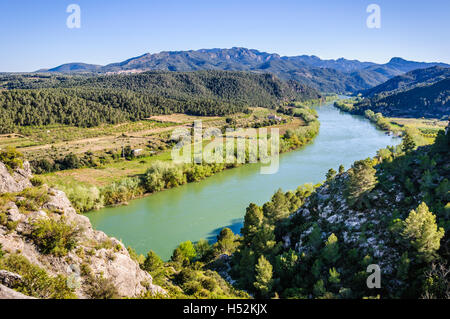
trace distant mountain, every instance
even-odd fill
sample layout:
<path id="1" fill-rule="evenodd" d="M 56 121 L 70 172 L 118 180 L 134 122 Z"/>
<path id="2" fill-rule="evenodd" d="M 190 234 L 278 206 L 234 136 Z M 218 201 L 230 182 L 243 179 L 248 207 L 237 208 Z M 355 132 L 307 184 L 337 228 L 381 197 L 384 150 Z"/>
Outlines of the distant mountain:
<path id="1" fill-rule="evenodd" d="M 410 89 L 392 91 L 389 95 L 378 94 L 371 98 L 367 98 L 354 106 L 355 112 L 361 114 L 369 109 L 375 112 L 381 112 L 384 116 L 393 117 L 403 117 L 418 118 L 422 117 L 429 118 L 447 118 L 450 114 L 450 77 L 432 84 L 427 84 L 423 83 Z"/>
<path id="2" fill-rule="evenodd" d="M 450 65 L 442 63 L 432 63 L 420 62 L 408 61 L 398 57 L 394 57 L 385 65 L 393 69 L 395 69 L 401 72 L 408 72 L 412 70 L 424 68 L 428 68 L 431 66 L 433 66 L 450 67 Z"/>
<path id="3" fill-rule="evenodd" d="M 446 67 L 436 66 L 430 68 L 413 70 L 407 73 L 395 77 L 382 84 L 362 92 L 365 97 L 372 97 L 378 94 L 388 95 L 395 91 L 402 91 L 414 88 L 414 87 L 421 86 L 429 85 L 450 77 L 450 68 Z"/>
<path id="4" fill-rule="evenodd" d="M 41 70 L 39 71 L 42 72 L 46 72 L 67 73 L 73 73 L 88 72 L 92 73 L 93 72 L 98 72 L 100 71 L 102 67 L 101 65 L 97 65 L 81 63 L 68 63 L 51 69 Z"/>
<path id="5" fill-rule="evenodd" d="M 375 65 L 375 63 L 369 62 L 361 62 L 357 60 L 349 60 L 342 58 L 335 60 L 323 60 L 316 56 L 301 55 L 303 56 L 289 57 L 284 57 L 281 59 L 287 59 L 301 62 L 305 64 L 313 67 L 324 68 L 330 68 L 342 72 L 350 73 L 359 70 Z"/>
<path id="6" fill-rule="evenodd" d="M 162 52 L 155 54 L 146 54 L 118 63 L 110 64 L 102 67 L 77 63 L 73 64 L 66 64 L 43 72 L 76 73 L 88 72 L 99 73 L 136 73 L 155 70 L 164 71 L 179 71 L 183 72 L 205 70 L 248 71 L 262 73 L 272 73 L 285 80 L 295 80 L 312 87 L 323 92 L 334 92 L 341 93 L 365 90 L 380 84 L 393 77 L 418 68 L 425 68 L 438 65 L 443 66 L 450 66 L 440 63 L 430 63 L 407 61 L 400 58 L 394 58 L 386 64 L 377 64 L 369 62 L 362 62 L 355 60 L 347 60 L 343 58 L 336 60 L 323 60 L 315 56 L 308 56 L 282 57 L 277 54 L 273 54 L 250 49 L 236 47 L 229 49 L 205 49 L 194 51 L 182 51 Z"/>

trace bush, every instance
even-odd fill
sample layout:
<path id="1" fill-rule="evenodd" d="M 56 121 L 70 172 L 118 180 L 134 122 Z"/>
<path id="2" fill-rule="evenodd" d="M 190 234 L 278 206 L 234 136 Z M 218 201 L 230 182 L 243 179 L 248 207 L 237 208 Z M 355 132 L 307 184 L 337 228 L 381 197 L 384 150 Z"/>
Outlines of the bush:
<path id="1" fill-rule="evenodd" d="M 43 181 L 42 179 L 37 177 L 34 177 L 30 179 L 31 184 L 36 187 L 39 187 L 43 185 Z"/>
<path id="2" fill-rule="evenodd" d="M 27 211 L 36 211 L 46 203 L 48 202 L 50 198 L 48 193 L 48 189 L 44 187 L 35 187 L 31 188 L 27 188 L 19 194 L 26 199 L 21 200 L 16 203 L 18 207 Z"/>
<path id="3" fill-rule="evenodd" d="M 79 185 L 74 188 L 67 188 L 63 187 L 62 189 L 66 194 L 68 198 L 71 202 L 74 208 L 79 212 L 86 212 L 103 207 L 103 199 L 98 188 L 93 186 L 94 187 L 87 187 Z"/>
<path id="4" fill-rule="evenodd" d="M 191 261 L 195 258 L 197 254 L 194 246 L 191 241 L 187 241 L 182 243 L 174 250 L 172 257 L 171 256 L 172 261 L 181 263 L 185 260 Z"/>
<path id="5" fill-rule="evenodd" d="M 31 237 L 34 242 L 44 254 L 52 254 L 58 256 L 64 256 L 77 245 L 77 237 L 80 231 L 74 224 L 67 224 L 62 217 L 60 220 L 56 221 L 52 219 L 47 220 L 43 219 L 38 221 L 33 224 L 33 229 L 31 233 Z"/>
<path id="6" fill-rule="evenodd" d="M 143 194 L 144 190 L 141 186 L 139 178 L 128 178 L 114 183 L 101 189 L 101 194 L 102 198 L 105 205 L 114 205 L 124 203 L 131 199 L 132 199 Z"/>
<path id="7" fill-rule="evenodd" d="M 23 166 L 23 161 L 22 159 L 23 155 L 14 148 L 10 147 L 8 147 L 4 150 L 0 151 L 0 162 L 3 162 L 9 171 L 12 171 L 18 168 L 22 168 Z"/>
<path id="8" fill-rule="evenodd" d="M 14 289 L 26 295 L 38 298 L 47 299 L 72 299 L 76 297 L 72 289 L 67 286 L 67 278 L 61 275 L 54 277 L 49 276 L 44 269 L 30 263 L 25 257 L 16 254 L 12 254 L 0 260 L 0 269 L 4 269 L 18 274 L 22 276 L 22 281 L 16 284 Z"/>
<path id="9" fill-rule="evenodd" d="M 119 297 L 117 289 L 111 281 L 107 279 L 102 276 L 98 277 L 94 277 L 93 275 L 90 275 L 87 281 L 88 287 L 85 292 L 93 299 L 115 299 Z"/>
<path id="10" fill-rule="evenodd" d="M 184 171 L 182 167 L 177 165 L 166 163 L 160 162 L 156 162 L 148 169 L 143 179 L 143 184 L 148 192 L 155 192 L 160 191 L 166 188 L 176 187 L 180 185 L 185 184 L 188 180 Z"/>
<path id="11" fill-rule="evenodd" d="M 164 264 L 160 257 L 155 253 L 152 251 L 150 251 L 147 255 L 147 256 L 143 264 L 143 269 L 149 272 L 153 272 L 156 271 L 164 266 Z"/>

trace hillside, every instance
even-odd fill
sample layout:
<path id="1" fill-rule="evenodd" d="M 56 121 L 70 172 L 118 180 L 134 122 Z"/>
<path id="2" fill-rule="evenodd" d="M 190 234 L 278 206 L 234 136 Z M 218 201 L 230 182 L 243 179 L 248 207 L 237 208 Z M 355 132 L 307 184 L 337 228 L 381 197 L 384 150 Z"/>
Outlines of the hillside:
<path id="1" fill-rule="evenodd" d="M 388 117 L 424 118 L 446 118 L 450 113 L 450 77 L 436 83 L 427 85 L 422 84 L 415 87 L 412 83 L 408 84 L 414 88 L 407 90 L 400 90 L 389 95 L 385 96 L 379 94 L 372 98 L 365 99 L 360 102 L 355 104 L 352 112 L 363 115 L 365 111 L 369 109 L 376 113 L 379 112 Z M 386 84 L 387 87 L 393 84 Z"/>
<path id="2" fill-rule="evenodd" d="M 117 63 L 110 64 L 102 67 L 95 65 L 88 65 L 79 63 L 63 65 L 49 70 L 40 70 L 40 72 L 81 73 L 85 72 L 104 73 L 139 72 L 154 70 L 182 72 L 204 70 L 214 70 L 247 71 L 270 73 L 274 74 L 283 79 L 296 80 L 308 85 L 322 92 L 333 92 L 342 93 L 363 90 L 382 83 L 391 78 L 414 69 L 425 68 L 438 65 L 443 66 L 449 66 L 441 63 L 430 63 L 407 61 L 400 58 L 394 58 L 386 64 L 378 64 L 353 60 L 340 59 L 336 60 L 323 60 L 314 56 L 306 56 L 282 57 L 277 54 L 272 54 L 255 50 L 237 47 L 229 49 L 205 49 L 194 51 L 184 51 L 162 52 L 154 54 L 146 54 Z"/>
<path id="3" fill-rule="evenodd" d="M 77 214 L 64 193 L 58 190 L 49 188 L 45 185 L 35 186 L 36 180 L 32 178 L 28 162 L 21 163 L 16 160 L 6 165 L 0 161 L 0 298 L 23 298 L 22 294 L 37 298 L 63 299 L 68 298 L 99 298 L 137 297 L 147 294 L 165 293 L 165 291 L 152 283 L 152 277 L 146 272 L 140 269 L 139 263 L 131 258 L 130 254 L 121 242 L 114 238 L 109 237 L 102 232 L 93 230 L 91 223 L 87 217 Z"/>
<path id="4" fill-rule="evenodd" d="M 304 298 L 409 298 L 450 298 L 448 274 L 450 220 L 449 216 L 450 136 L 441 132 L 434 145 L 413 150 L 414 146 L 405 141 L 401 147 L 380 150 L 376 158 L 355 162 L 350 170 L 345 172 L 342 166 L 338 172 L 330 170 L 323 185 L 305 185 L 292 192 L 284 193 L 280 190 L 262 208 L 252 203 L 247 209 L 240 244 L 228 266 L 228 270 L 239 288 L 246 289 L 259 297 Z M 381 272 L 381 288 L 369 289 L 365 281 L 374 270 L 367 270 L 369 265 L 378 265 Z"/>
<path id="5" fill-rule="evenodd" d="M 403 91 L 411 89 L 417 86 L 423 86 L 432 84 L 450 77 L 450 68 L 437 66 L 433 67 L 424 69 L 419 69 L 411 71 L 402 75 L 397 76 L 389 80 L 384 83 L 370 89 L 366 90 L 362 92 L 364 96 L 369 98 L 373 97 L 378 94 L 386 95 L 391 94 L 397 91 Z"/>
<path id="6" fill-rule="evenodd" d="M 130 75 L 94 76 L 25 76 L 6 76 L 0 79 L 3 87 L 10 89 L 0 92 L 0 133 L 14 132 L 14 126 L 47 125 L 56 123 L 84 127 L 90 127 L 105 123 L 113 124 L 129 121 L 141 120 L 157 114 L 184 113 L 194 115 L 225 115 L 245 111 L 250 107 L 274 108 L 283 102 L 300 101 L 322 98 L 318 92 L 306 86 L 292 81 L 284 82 L 272 75 L 237 72 L 212 71 L 183 73 L 167 72 L 152 72 Z"/>

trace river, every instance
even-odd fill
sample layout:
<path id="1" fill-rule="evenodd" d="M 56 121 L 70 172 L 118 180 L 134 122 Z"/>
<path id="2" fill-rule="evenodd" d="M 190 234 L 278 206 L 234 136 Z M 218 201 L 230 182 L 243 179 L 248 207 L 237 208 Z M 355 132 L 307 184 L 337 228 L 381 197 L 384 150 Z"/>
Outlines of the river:
<path id="1" fill-rule="evenodd" d="M 174 248 L 180 243 L 187 240 L 196 241 L 203 238 L 213 240 L 223 227 L 230 227 L 236 234 L 241 229 L 246 207 L 252 202 L 261 205 L 270 199 L 276 189 L 293 190 L 305 183 L 317 183 L 324 180 L 326 172 L 331 168 L 337 170 L 341 163 L 348 169 L 354 161 L 374 156 L 378 149 L 401 143 L 400 139 L 386 135 L 363 117 L 347 114 L 333 107 L 331 103 L 317 108 L 321 125 L 320 132 L 312 144 L 280 156 L 280 167 L 278 173 L 271 175 L 260 175 L 260 164 L 247 165 L 221 172 L 200 182 L 187 184 L 180 187 L 157 193 L 147 197 L 133 201 L 127 206 L 108 208 L 87 214 L 95 229 L 101 230 L 111 236 L 121 239 L 126 246 L 131 246 L 139 253 L 145 254 L 152 249 L 165 260 L 169 259 Z"/>

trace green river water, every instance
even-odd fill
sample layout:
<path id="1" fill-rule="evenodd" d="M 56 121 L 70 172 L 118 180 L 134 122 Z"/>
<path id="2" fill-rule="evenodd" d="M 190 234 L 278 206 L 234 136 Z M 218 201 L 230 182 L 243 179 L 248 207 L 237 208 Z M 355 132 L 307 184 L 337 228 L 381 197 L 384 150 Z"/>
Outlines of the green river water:
<path id="1" fill-rule="evenodd" d="M 196 241 L 203 238 L 214 240 L 223 227 L 230 227 L 236 234 L 241 229 L 246 207 L 252 202 L 260 205 L 269 200 L 277 189 L 292 190 L 305 183 L 317 183 L 324 180 L 326 172 L 331 168 L 337 169 L 341 163 L 347 168 L 356 160 L 374 156 L 378 149 L 400 143 L 400 139 L 385 134 L 364 118 L 344 113 L 334 108 L 331 103 L 317 108 L 321 125 L 320 132 L 312 144 L 280 156 L 280 167 L 278 173 L 271 175 L 260 175 L 260 164 L 246 165 L 219 173 L 200 182 L 187 184 L 180 187 L 157 193 L 147 197 L 133 201 L 127 206 L 108 208 L 87 214 L 95 229 L 101 230 L 111 236 L 121 239 L 126 246 L 131 246 L 139 253 L 145 254 L 152 249 L 165 260 L 169 259 L 174 248 L 180 243 L 187 240 Z"/>

